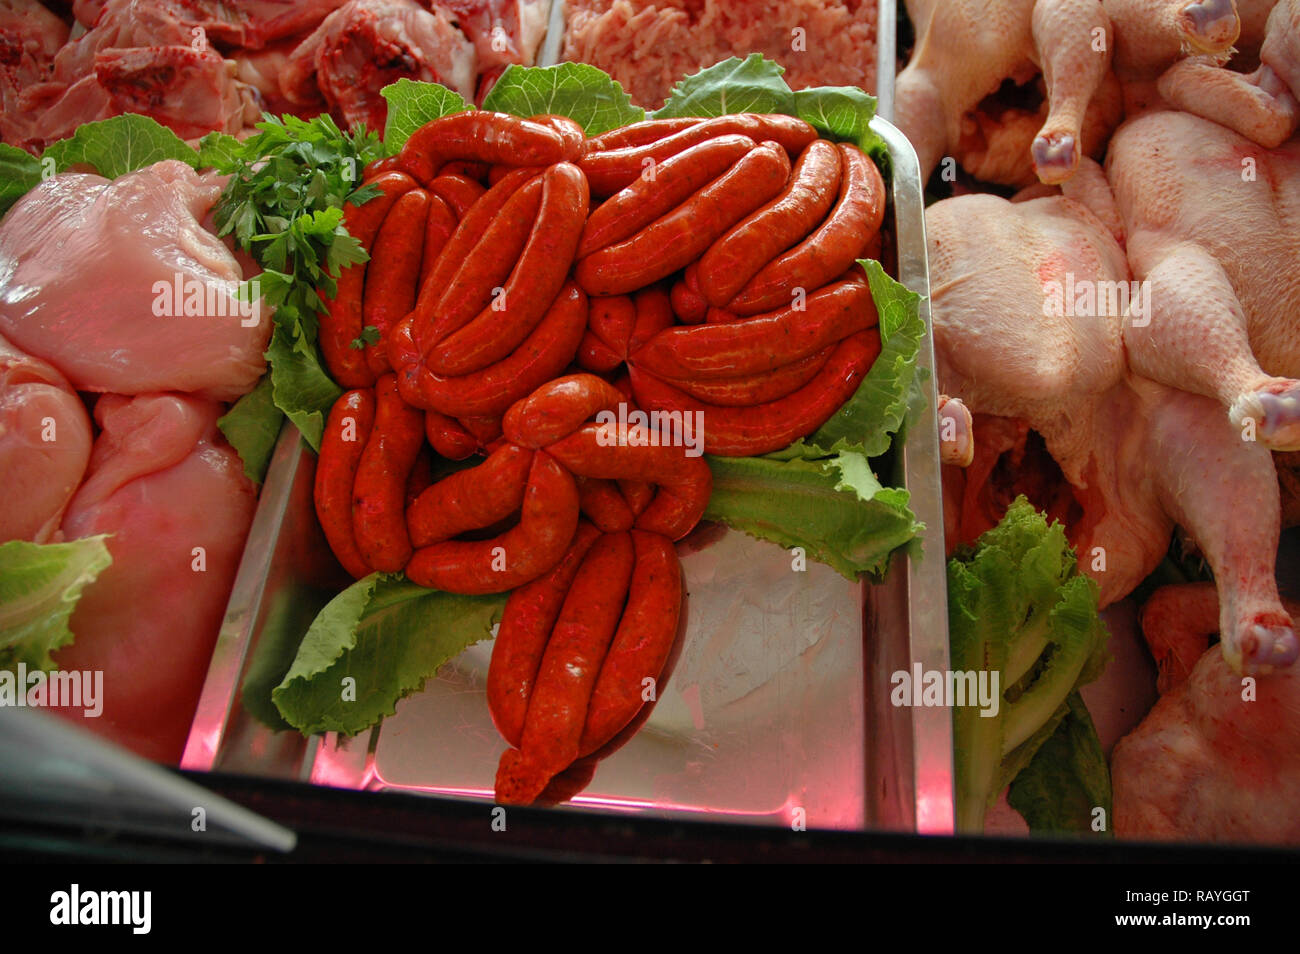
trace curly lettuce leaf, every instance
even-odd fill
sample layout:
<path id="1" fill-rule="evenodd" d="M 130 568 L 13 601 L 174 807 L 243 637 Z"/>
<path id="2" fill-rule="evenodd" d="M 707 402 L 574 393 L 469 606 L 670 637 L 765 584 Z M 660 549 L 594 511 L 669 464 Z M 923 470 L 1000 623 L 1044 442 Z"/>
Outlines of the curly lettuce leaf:
<path id="1" fill-rule="evenodd" d="M 713 474 L 713 490 L 704 517 L 787 548 L 802 547 L 807 556 L 829 566 L 850 580 L 863 573 L 880 576 L 886 570 L 890 553 L 913 538 L 922 528 L 908 507 L 909 494 L 904 490 L 881 486 L 864 457 L 852 452 L 844 452 L 825 460 L 706 457 Z"/>
<path id="2" fill-rule="evenodd" d="M 1011 784 L 1007 801 L 1027 822 L 1032 833 L 1097 833 L 1111 837 L 1112 793 L 1108 767 L 1097 732 L 1080 694 L 1074 691 L 1067 699 L 1062 717 L 1049 737 Z M 1100 828 L 1096 823 L 1101 819 L 1107 820 Z"/>
<path id="3" fill-rule="evenodd" d="M 42 178 L 42 162 L 27 152 L 5 143 L 0 143 L 0 216 L 4 215 L 14 203 L 39 183 Z"/>
<path id="4" fill-rule="evenodd" d="M 270 376 L 274 404 L 288 416 L 314 450 L 318 451 L 323 436 L 325 419 L 334 403 L 343 392 L 327 374 L 314 354 L 304 354 L 293 345 L 283 328 L 277 326 L 265 356 L 271 366 Z"/>
<path id="5" fill-rule="evenodd" d="M 226 439 L 241 458 L 245 475 L 256 484 L 262 483 L 285 416 L 274 401 L 272 374 L 264 374 L 256 387 L 237 401 L 217 423 Z"/>
<path id="6" fill-rule="evenodd" d="M 402 79 L 381 89 L 381 95 L 388 103 L 383 142 L 390 155 L 399 151 L 413 132 L 428 122 L 443 116 L 466 111 L 474 108 L 457 93 L 439 84 Z"/>
<path id="7" fill-rule="evenodd" d="M 1074 553 L 1059 522 L 1048 526 L 1045 518 L 1022 496 L 1011 505 L 1002 521 L 970 547 L 961 547 L 948 564 L 950 660 L 953 671 L 997 672 L 1001 694 L 997 714 L 991 716 L 975 706 L 955 707 L 952 714 L 958 830 L 981 832 L 986 811 L 1003 789 L 1027 767 L 1069 714 L 1069 695 L 1099 675 L 1106 661 L 1107 630 L 1098 613 L 1098 584 L 1078 571 Z"/>
<path id="8" fill-rule="evenodd" d="M 482 108 L 526 118 L 543 114 L 560 114 L 576 120 L 590 136 L 643 120 L 646 112 L 631 102 L 619 83 L 601 70 L 588 64 L 567 62 L 552 67 L 523 67 L 513 64 L 508 66 L 484 100 Z"/>
<path id="9" fill-rule="evenodd" d="M 287 674 L 271 696 L 283 719 L 304 734 L 334 731 L 354 735 L 394 712 L 398 700 L 419 691 L 440 666 L 474 643 L 488 638 L 504 607 L 506 595 L 472 596 L 456 595 L 420 587 L 400 577 L 374 573 L 349 587 L 328 603 L 309 628 Z"/>
<path id="10" fill-rule="evenodd" d="M 827 86 L 793 91 L 794 114 L 812 125 L 826 138 L 856 143 L 864 152 L 873 153 L 882 142 L 868 127 L 876 112 L 877 99 L 858 87 L 831 87 Z"/>
<path id="11" fill-rule="evenodd" d="M 743 59 L 732 57 L 700 71 L 676 84 L 663 107 L 652 114 L 654 118 L 669 118 L 687 116 L 717 116 L 742 112 L 796 114 L 795 96 L 782 77 L 785 68 L 756 52 Z"/>
<path id="12" fill-rule="evenodd" d="M 197 167 L 199 155 L 172 131 L 146 116 L 134 114 L 125 114 L 81 125 L 71 137 L 51 144 L 43 153 L 43 157 L 52 157 L 55 161 L 56 172 L 62 172 L 72 165 L 83 163 L 93 166 L 101 176 L 111 179 L 163 160 L 176 159 Z"/>
<path id="13" fill-rule="evenodd" d="M 916 375 L 916 362 L 926 327 L 918 312 L 921 297 L 890 277 L 877 261 L 859 260 L 865 270 L 878 313 L 882 350 L 853 396 L 817 431 L 803 442 L 800 454 L 816 456 L 840 449 L 855 450 L 871 458 L 880 455 L 889 447 L 891 437 L 901 426 L 907 411 L 909 393 Z"/>
<path id="14" fill-rule="evenodd" d="M 0 668 L 12 669 L 21 663 L 32 669 L 51 670 L 57 668 L 50 653 L 73 642 L 74 635 L 67 625 L 86 586 L 94 582 L 112 562 L 104 534 L 56 544 L 38 544 L 17 540 L 0 545 Z"/>

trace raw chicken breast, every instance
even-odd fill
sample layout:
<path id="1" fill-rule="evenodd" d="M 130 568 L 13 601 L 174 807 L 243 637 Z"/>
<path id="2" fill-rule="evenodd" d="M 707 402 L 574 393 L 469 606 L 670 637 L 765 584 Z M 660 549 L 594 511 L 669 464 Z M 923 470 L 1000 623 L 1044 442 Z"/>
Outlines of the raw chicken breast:
<path id="1" fill-rule="evenodd" d="M 220 183 L 178 161 L 165 161 L 110 181 L 95 175 L 63 174 L 41 183 L 13 207 L 0 225 L 0 332 L 22 349 L 55 365 L 78 390 L 132 394 L 176 390 L 230 402 L 250 390 L 264 371 L 263 353 L 272 327 L 269 314 L 243 316 L 229 289 L 244 276 L 229 249 L 200 223 L 220 194 Z"/>
<path id="2" fill-rule="evenodd" d="M 171 763 L 180 759 L 256 503 L 256 490 L 243 474 L 240 459 L 218 434 L 215 421 L 222 410 L 217 403 L 169 393 L 129 398 L 109 394 L 98 401 L 94 416 L 103 429 L 94 446 L 87 480 L 69 506 L 62 528 L 68 540 L 107 532 L 113 563 L 84 593 L 70 622 L 74 643 L 54 656 L 62 670 L 103 670 L 103 712 L 97 719 L 84 716 L 81 709 L 63 710 L 66 716 L 146 757 Z"/>
<path id="3" fill-rule="evenodd" d="M 5 478 L 5 492 L 0 498 L 0 542 L 19 539 L 42 543 L 51 542 L 67 505 L 81 481 L 90 455 L 92 436 L 90 419 L 81 400 L 61 374 L 47 363 L 21 352 L 0 336 L 0 472 Z"/>

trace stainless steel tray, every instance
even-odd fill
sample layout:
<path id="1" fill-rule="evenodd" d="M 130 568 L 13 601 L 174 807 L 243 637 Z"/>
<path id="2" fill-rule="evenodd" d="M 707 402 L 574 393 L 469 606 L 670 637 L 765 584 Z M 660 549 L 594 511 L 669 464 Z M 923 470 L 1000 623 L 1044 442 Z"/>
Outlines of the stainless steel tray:
<path id="1" fill-rule="evenodd" d="M 679 545 L 688 593 L 682 633 L 664 690 L 648 721 L 628 744 L 598 765 L 593 782 L 568 806 L 822 828 L 951 832 L 953 823 L 951 728 L 946 709 L 896 708 L 889 703 L 890 674 L 919 663 L 927 670 L 947 668 L 946 580 L 928 300 L 921 302 L 927 330 L 918 362 L 927 407 L 895 444 L 894 473 L 879 476 L 910 491 L 913 510 L 926 527 L 915 547 L 895 554 L 883 584 L 852 584 L 818 563 L 794 573 L 787 551 L 719 527 L 703 527 Z M 244 708 L 241 693 L 271 632 L 304 632 L 319 608 L 349 581 L 333 559 L 315 520 L 311 492 L 316 457 L 288 424 L 274 454 L 182 763 L 183 768 L 297 779 L 350 788 L 408 791 L 490 801 L 497 760 L 505 747 L 488 716 L 484 687 L 491 642 L 479 643 L 451 662 L 381 725 L 352 739 L 271 731 Z M 900 132 L 883 117 L 871 125 L 888 146 L 892 189 L 885 227 L 892 227 L 901 283 L 924 296 L 929 294 L 922 191 L 915 153 Z M 892 112 L 894 3 L 881 0 L 878 82 L 883 116 Z M 542 60 L 558 59 L 557 23 L 562 25 L 562 3 L 555 2 Z"/>
<path id="2" fill-rule="evenodd" d="M 817 563 L 795 573 L 785 550 L 720 527 L 703 527 L 679 545 L 689 594 L 678 655 L 657 706 L 638 735 L 598 766 L 593 783 L 570 803 L 573 807 L 719 817 L 740 821 L 825 828 L 951 831 L 952 822 L 951 741 L 947 710 L 896 708 L 889 704 L 890 675 L 919 661 L 926 670 L 947 668 L 946 602 L 933 378 L 926 378 L 929 409 L 897 444 L 895 474 L 881 476 L 909 489 L 914 511 L 927 528 L 921 537 L 924 559 L 899 551 L 882 585 L 852 584 Z M 352 739 L 271 731 L 246 711 L 240 694 L 268 631 L 305 630 L 318 609 L 347 582 L 331 556 L 314 518 L 311 492 L 315 459 L 294 428 L 286 426 L 274 455 L 182 763 L 184 768 L 303 779 L 329 785 L 491 800 L 496 763 L 505 746 L 490 722 L 483 686 L 492 643 L 482 642 L 448 664 L 380 726 Z M 893 125 L 877 118 L 872 127 L 890 147 L 893 219 L 902 283 L 925 294 L 927 277 L 921 194 L 913 151 Z M 918 364 L 933 365 L 928 336 Z"/>

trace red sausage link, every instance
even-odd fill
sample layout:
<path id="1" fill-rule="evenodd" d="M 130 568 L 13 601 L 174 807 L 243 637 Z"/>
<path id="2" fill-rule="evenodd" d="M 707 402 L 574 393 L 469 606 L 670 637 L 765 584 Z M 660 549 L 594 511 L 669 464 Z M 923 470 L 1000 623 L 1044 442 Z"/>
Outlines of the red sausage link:
<path id="1" fill-rule="evenodd" d="M 450 160 L 464 160 L 493 164 L 510 164 L 522 166 L 550 165 L 565 159 L 564 140 L 553 129 L 507 114 L 478 110 L 473 110 L 439 118 L 427 123 L 410 136 L 400 152 L 402 167 L 415 179 L 428 183 L 434 171 Z"/>
<path id="2" fill-rule="evenodd" d="M 628 533 L 604 534 L 591 547 L 577 573 L 548 642 L 529 701 L 519 748 L 507 750 L 501 757 L 496 780 L 496 800 L 508 804 L 531 804 L 552 778 L 576 761 L 590 697 L 625 603 L 633 567 L 635 551 Z"/>
<path id="3" fill-rule="evenodd" d="M 541 175 L 547 168 L 543 166 L 525 167 L 520 167 L 508 165 L 498 165 L 491 168 L 488 175 L 488 182 L 490 186 L 495 186 L 503 179 L 515 172 L 527 172 L 532 176 Z"/>
<path id="4" fill-rule="evenodd" d="M 661 332 L 632 355 L 629 362 L 645 371 L 667 378 L 699 380 L 758 375 L 815 353 L 840 340 L 877 324 L 877 313 L 868 287 L 848 280 L 831 285 L 807 297 L 802 309 L 793 306 L 740 321 L 671 328 Z"/>
<path id="5" fill-rule="evenodd" d="M 460 418 L 458 422 L 475 437 L 481 447 L 486 447 L 501 438 L 503 433 L 501 416 L 495 415 L 485 415 L 483 416 L 468 416 Z"/>
<path id="6" fill-rule="evenodd" d="M 603 379 L 590 374 L 574 374 L 552 380 L 513 405 L 506 413 L 503 422 L 503 432 L 510 441 L 525 447 L 541 448 L 570 434 L 602 410 L 613 411 L 625 400 L 623 394 Z"/>
<path id="7" fill-rule="evenodd" d="M 522 185 L 506 202 L 445 288 L 433 308 L 431 324 L 426 337 L 421 339 L 426 355 L 448 337 L 468 324 L 485 309 L 498 307 L 499 294 L 530 238 L 543 193 L 543 180 L 535 178 Z"/>
<path id="8" fill-rule="evenodd" d="M 314 496 L 316 511 L 329 545 L 347 572 L 357 579 L 368 575 L 372 570 L 357 546 L 352 523 L 352 498 L 358 465 L 371 433 L 375 416 L 375 395 L 372 389 L 346 391 L 334 404 L 326 421 L 314 483 Z"/>
<path id="9" fill-rule="evenodd" d="M 579 749 L 580 756 L 585 756 L 601 748 L 631 722 L 643 705 L 646 679 L 658 680 L 676 640 L 683 596 L 680 564 L 672 542 L 660 535 L 633 530 L 631 535 L 635 551 L 635 562 L 625 609 L 604 660 L 591 696 Z M 656 687 L 656 697 L 662 688 Z"/>
<path id="10" fill-rule="evenodd" d="M 674 325 L 670 296 L 659 287 L 650 287 L 637 293 L 634 298 L 636 318 L 627 348 L 628 355 L 634 354 L 662 331 Z"/>
<path id="11" fill-rule="evenodd" d="M 477 466 L 451 474 L 426 489 L 406 512 L 407 528 L 414 547 L 424 547 L 449 539 L 467 531 L 488 527 L 519 510 L 524 498 L 526 485 L 534 453 L 528 449 L 505 444 Z"/>
<path id="12" fill-rule="evenodd" d="M 588 152 L 600 152 L 645 145 L 700 124 L 706 120 L 699 117 L 680 117 L 674 118 L 645 120 L 606 132 L 590 139 L 588 145 Z"/>
<path id="13" fill-rule="evenodd" d="M 722 407 L 706 405 L 652 375 L 632 368 L 633 383 L 638 403 L 647 408 L 666 411 L 701 412 L 703 416 L 704 448 L 707 453 L 728 456 L 753 456 L 777 451 L 822 426 L 855 392 L 880 350 L 878 334 L 873 330 L 852 335 L 841 342 L 816 377 L 803 387 L 781 399 L 752 407 Z"/>
<path id="14" fill-rule="evenodd" d="M 790 172 L 789 159 L 776 143 L 764 142 L 741 158 L 732 168 L 673 210 L 625 240 L 592 253 L 579 261 L 574 276 L 588 294 L 615 295 L 640 289 L 679 270 L 696 259 L 730 227 L 781 191 Z"/>
<path id="15" fill-rule="evenodd" d="M 864 254 L 873 236 L 878 233 L 883 218 L 885 201 L 883 180 L 874 163 L 854 146 L 841 143 L 842 179 L 837 203 L 824 223 L 799 245 L 764 266 L 727 305 L 728 310 L 744 316 L 788 305 L 794 288 L 815 289 L 836 278 Z"/>
<path id="16" fill-rule="evenodd" d="M 368 182 L 387 172 L 403 172 L 399 158 L 396 155 L 373 160 L 364 167 L 362 177 L 363 183 Z"/>
<path id="17" fill-rule="evenodd" d="M 794 392 L 812 380 L 826 364 L 835 348 L 834 343 L 818 352 L 775 369 L 752 376 L 712 379 L 665 379 L 667 383 L 704 403 L 725 407 L 744 407 L 771 402 Z"/>
<path id="18" fill-rule="evenodd" d="M 620 366 L 624 360 L 601 339 L 590 330 L 584 333 L 574 360 L 578 367 L 597 374 L 603 374 L 611 372 Z"/>
<path id="19" fill-rule="evenodd" d="M 341 268 L 334 300 L 326 302 L 327 310 L 320 318 L 319 339 L 323 357 L 331 376 L 345 388 L 367 387 L 375 383 L 363 351 L 352 347 L 350 343 L 360 337 L 363 329 L 363 293 L 366 269 L 364 263 Z M 380 194 L 359 206 L 345 203 L 343 222 L 349 233 L 367 250 L 371 247 L 385 217 L 401 195 L 417 186 L 409 176 L 399 172 L 385 172 L 367 184 L 379 186 Z"/>
<path id="20" fill-rule="evenodd" d="M 448 204 L 439 195 L 431 195 L 426 225 L 423 254 L 420 271 L 419 288 L 423 288 L 439 257 L 449 242 L 457 227 L 458 220 L 456 215 Z"/>
<path id="21" fill-rule="evenodd" d="M 411 311 L 416 301 L 428 215 L 429 193 L 417 188 L 404 193 L 393 206 L 378 232 L 367 269 L 363 300 L 363 326 L 375 328 L 379 335 L 378 341 L 366 347 L 364 352 L 371 373 L 377 377 L 391 369 L 387 353 L 387 342 L 391 327 Z"/>
<path id="22" fill-rule="evenodd" d="M 639 517 L 650 504 L 655 494 L 654 485 L 646 482 L 626 479 L 620 479 L 618 483 L 620 490 L 633 513 Z"/>
<path id="23" fill-rule="evenodd" d="M 557 133 L 563 142 L 563 161 L 572 163 L 580 160 L 587 150 L 587 139 L 584 128 L 577 122 L 569 117 L 556 114 L 544 114 L 530 117 L 530 121 L 551 129 Z"/>
<path id="24" fill-rule="evenodd" d="M 407 481 L 404 505 L 407 510 L 415 501 L 433 482 L 432 454 L 428 446 L 423 446 L 418 453 Z"/>
<path id="25" fill-rule="evenodd" d="M 571 471 L 585 477 L 642 480 L 659 484 L 659 490 L 650 506 L 638 517 L 636 527 L 661 534 L 675 540 L 689 533 L 703 515 L 712 487 L 711 471 L 702 456 L 687 456 L 683 447 L 670 445 L 671 436 L 636 424 L 630 424 L 622 435 L 617 423 L 586 425 L 545 450 Z"/>
<path id="26" fill-rule="evenodd" d="M 730 135 L 704 141 L 641 171 L 633 182 L 593 210 L 584 228 L 577 253 L 580 258 L 628 238 L 676 207 L 721 175 L 758 144 L 747 136 Z"/>
<path id="27" fill-rule="evenodd" d="M 500 254 L 512 256 L 510 273 L 501 291 L 473 320 L 435 345 L 425 356 L 425 364 L 433 373 L 446 376 L 475 372 L 507 356 L 533 331 L 565 282 L 588 207 L 587 185 L 579 169 L 571 163 L 560 163 L 548 169 L 540 179 L 541 196 L 536 220 L 521 253 L 514 253 L 513 245 L 502 249 Z M 520 190 L 516 197 L 523 196 L 531 184 Z M 483 238 L 488 243 L 491 230 Z"/>
<path id="28" fill-rule="evenodd" d="M 709 248 L 698 263 L 699 290 L 711 306 L 723 307 L 769 262 L 805 238 L 824 220 L 837 194 L 841 178 L 841 155 L 832 143 L 818 139 L 810 144 L 799 157 L 785 191 L 774 200 L 739 223 Z"/>
<path id="29" fill-rule="evenodd" d="M 581 563 L 600 532 L 588 522 L 580 520 L 574 540 L 560 561 L 551 571 L 512 592 L 506 603 L 492 652 L 486 688 L 489 709 L 497 729 L 510 746 L 518 747 L 533 686 L 550 636 Z"/>
<path id="30" fill-rule="evenodd" d="M 394 370 L 399 371 L 399 391 L 401 387 L 404 375 L 400 373 L 404 369 L 417 365 L 422 355 L 414 339 L 414 329 L 418 312 L 413 310 L 397 322 L 390 331 L 387 344 L 387 352 L 390 364 Z M 403 398 L 414 404 L 403 390 Z"/>
<path id="31" fill-rule="evenodd" d="M 443 175 L 458 175 L 482 184 L 488 173 L 489 167 L 487 163 L 461 160 L 453 160 L 444 164 L 438 168 L 435 177 Z"/>
<path id="32" fill-rule="evenodd" d="M 673 284 L 670 294 L 671 310 L 682 323 L 697 324 L 705 320 L 710 306 L 699 290 L 697 277 L 698 263 L 691 263 L 685 270 L 683 277 Z"/>
<path id="33" fill-rule="evenodd" d="M 627 357 L 629 343 L 636 321 L 636 308 L 630 296 L 622 295 L 593 298 L 589 300 L 589 317 L 588 322 L 590 330 L 614 352 L 622 360 Z"/>
<path id="34" fill-rule="evenodd" d="M 428 189 L 445 201 L 454 212 L 458 220 L 464 218 L 472 207 L 487 191 L 482 185 L 468 177 L 444 171 L 430 181 Z"/>
<path id="35" fill-rule="evenodd" d="M 410 558 L 411 548 L 405 521 L 405 494 L 408 478 L 424 440 L 424 415 L 404 402 L 398 394 L 395 374 L 383 375 L 376 383 L 376 410 L 374 426 L 357 468 L 352 507 L 353 528 L 358 548 L 369 565 L 382 572 L 398 572 Z"/>
<path id="36" fill-rule="evenodd" d="M 446 459 L 456 461 L 468 458 L 479 448 L 478 440 L 454 419 L 435 411 L 427 410 L 425 414 L 425 432 L 429 443 L 440 456 Z M 399 386 L 401 378 L 399 374 Z"/>
<path id="37" fill-rule="evenodd" d="M 636 517 L 614 481 L 577 477 L 580 512 L 588 518 L 597 528 L 606 533 L 624 532 L 633 529 Z"/>
<path id="38" fill-rule="evenodd" d="M 490 189 L 471 209 L 468 215 L 461 219 L 452 236 L 433 265 L 421 288 L 412 330 L 413 339 L 423 351 L 432 328 L 435 309 L 447 288 L 506 204 L 518 189 L 536 176 L 535 171 L 515 170 Z"/>
<path id="39" fill-rule="evenodd" d="M 406 576 L 419 585 L 461 594 L 482 594 L 508 591 L 536 579 L 559 562 L 573 539 L 578 521 L 578 496 L 574 479 L 567 470 L 546 453 L 535 452 L 524 497 L 519 524 L 495 538 L 479 541 L 446 541 L 418 549 L 406 567 Z"/>
<path id="40" fill-rule="evenodd" d="M 554 377 L 567 367 L 575 355 L 586 327 L 587 299 L 578 287 L 571 282 L 565 285 L 538 326 L 510 356 L 480 371 L 457 377 L 439 377 L 422 366 L 412 366 L 410 373 L 414 375 L 412 391 L 418 391 L 419 406 L 434 409 L 456 417 L 488 416 L 502 414 L 514 403 Z"/>
<path id="41" fill-rule="evenodd" d="M 788 154 L 797 156 L 809 143 L 818 138 L 816 130 L 810 125 L 794 117 L 772 114 L 733 114 L 706 120 L 677 133 L 641 146 L 623 148 L 602 152 L 589 151 L 580 164 L 588 177 L 593 195 L 601 196 L 612 195 L 630 184 L 643 172 L 647 159 L 659 164 L 689 147 L 719 136 L 736 134 L 746 136 L 756 141 L 773 140 Z"/>

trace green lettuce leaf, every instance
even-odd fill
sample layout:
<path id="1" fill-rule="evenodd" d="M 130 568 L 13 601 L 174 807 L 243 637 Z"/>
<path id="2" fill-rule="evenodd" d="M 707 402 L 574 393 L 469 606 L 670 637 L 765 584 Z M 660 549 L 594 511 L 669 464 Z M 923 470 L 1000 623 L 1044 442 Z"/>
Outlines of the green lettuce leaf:
<path id="1" fill-rule="evenodd" d="M 238 400 L 225 415 L 218 420 L 218 425 L 227 440 L 239 455 L 243 463 L 245 475 L 256 484 L 262 483 L 285 416 L 274 402 L 272 374 L 267 372 L 253 390 Z"/>
<path id="2" fill-rule="evenodd" d="M 1098 584 L 1078 571 L 1074 553 L 1059 522 L 1048 526 L 1045 518 L 1022 496 L 1014 502 L 999 525 L 982 535 L 973 547 L 960 547 L 948 565 L 950 663 L 954 671 L 997 672 L 1001 694 L 998 713 L 991 717 L 975 706 L 955 707 L 952 714 L 958 830 L 982 832 L 985 812 L 1001 793 L 1035 758 L 1069 713 L 1068 699 L 1079 687 L 1098 676 L 1105 663 L 1108 634 L 1097 610 Z"/>
<path id="3" fill-rule="evenodd" d="M 859 454 L 846 451 L 826 460 L 706 457 L 714 477 L 712 493 L 704 517 L 787 548 L 802 547 L 808 557 L 826 564 L 851 580 L 861 573 L 883 575 L 891 552 L 911 539 L 922 528 L 908 507 L 908 494 L 905 490 L 883 487 L 874 476 L 866 459 Z"/>
<path id="4" fill-rule="evenodd" d="M 286 722 L 273 700 L 273 692 L 283 681 L 293 664 L 304 636 L 317 616 L 338 594 L 337 588 L 312 585 L 305 582 L 285 579 L 274 591 L 268 594 L 270 602 L 241 687 L 241 700 L 244 710 L 265 725 L 278 732 L 295 728 Z"/>
<path id="5" fill-rule="evenodd" d="M 804 441 L 800 453 L 815 456 L 842 448 L 854 450 L 875 458 L 889 447 L 891 435 L 898 431 L 907 411 L 908 397 L 916 375 L 916 361 L 926 328 L 919 314 L 920 296 L 888 276 L 878 261 L 859 260 L 865 270 L 879 316 L 882 350 L 853 396 L 817 431 Z"/>
<path id="6" fill-rule="evenodd" d="M 43 152 L 43 157 L 54 157 L 57 173 L 75 164 L 85 163 L 94 167 L 100 175 L 110 179 L 166 159 L 177 159 L 197 167 L 198 154 L 172 131 L 148 117 L 134 114 L 124 114 L 104 120 L 81 125 L 71 137 L 52 144 Z"/>
<path id="7" fill-rule="evenodd" d="M 226 173 L 233 172 L 237 170 L 246 153 L 244 144 L 237 138 L 228 134 L 217 132 L 210 132 L 200 139 L 198 151 L 198 169 L 213 168 Z"/>
<path id="8" fill-rule="evenodd" d="M 381 89 L 381 94 L 387 102 L 387 115 L 383 137 L 384 144 L 389 154 L 397 154 L 412 133 L 429 121 L 443 116 L 473 109 L 459 94 L 437 83 L 421 82 L 403 78 Z"/>
<path id="9" fill-rule="evenodd" d="M 663 106 L 653 114 L 654 118 L 669 118 L 687 116 L 716 116 L 743 112 L 796 114 L 795 96 L 782 77 L 784 68 L 755 52 L 743 60 L 733 57 L 698 72 L 678 83 Z"/>
<path id="10" fill-rule="evenodd" d="M 313 622 L 286 677 L 271 695 L 283 719 L 305 734 L 333 731 L 354 735 L 394 712 L 397 701 L 419 690 L 438 667 L 474 643 L 490 637 L 493 623 L 499 620 L 506 595 L 463 596 L 422 588 L 397 576 L 373 574 L 357 582 L 333 599 Z"/>
<path id="11" fill-rule="evenodd" d="M 4 215 L 15 202 L 41 181 L 42 175 L 42 163 L 28 152 L 5 143 L 0 143 L 0 216 Z"/>
<path id="12" fill-rule="evenodd" d="M 1075 692 L 1068 697 L 1061 720 L 1028 764 L 1011 783 L 1007 801 L 1026 821 L 1033 832 L 1100 834 L 1111 837 L 1112 795 L 1108 766 L 1096 730 L 1080 694 Z M 1094 828 L 1096 808 L 1103 809 L 1104 828 Z"/>
<path id="13" fill-rule="evenodd" d="M 56 544 L 38 544 L 15 540 L 0 545 L 0 668 L 12 669 L 22 662 L 32 669 L 56 669 L 51 653 L 73 641 L 74 635 L 67 625 L 85 587 L 94 581 L 112 562 L 104 534 Z"/>
<path id="14" fill-rule="evenodd" d="M 334 403 L 343 392 L 324 371 L 315 353 L 304 354 L 289 341 L 287 332 L 277 325 L 265 356 L 271 365 L 272 394 L 275 405 L 285 412 L 314 450 L 318 451 L 323 434 L 325 419 Z"/>
<path id="15" fill-rule="evenodd" d="M 881 142 L 868 126 L 876 111 L 877 99 L 856 87 L 817 87 L 794 91 L 794 114 L 812 125 L 827 138 L 855 143 L 866 153 L 875 153 Z"/>
<path id="16" fill-rule="evenodd" d="M 619 83 L 601 70 L 588 64 L 564 63 L 550 67 L 523 67 L 513 64 L 508 66 L 484 100 L 482 109 L 507 113 L 525 118 L 543 114 L 559 114 L 573 119 L 582 125 L 587 135 L 591 136 L 645 119 L 644 109 L 633 105 Z"/>

